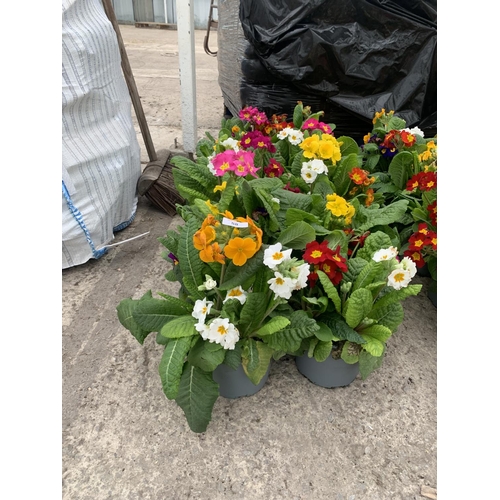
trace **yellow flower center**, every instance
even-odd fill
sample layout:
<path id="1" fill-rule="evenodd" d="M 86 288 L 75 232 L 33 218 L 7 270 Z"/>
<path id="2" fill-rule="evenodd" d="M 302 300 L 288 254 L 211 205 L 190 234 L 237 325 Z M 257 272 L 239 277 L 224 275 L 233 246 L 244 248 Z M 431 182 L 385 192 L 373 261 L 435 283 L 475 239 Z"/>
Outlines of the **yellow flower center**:
<path id="1" fill-rule="evenodd" d="M 273 254 L 272 257 L 273 260 L 279 260 L 283 258 L 283 253 L 281 252 L 277 252 Z"/>
<path id="2" fill-rule="evenodd" d="M 220 325 L 217 330 L 220 335 L 225 335 L 227 333 L 227 329 L 222 325 Z"/>
<path id="3" fill-rule="evenodd" d="M 284 284 L 284 280 L 282 278 L 278 277 L 277 279 L 276 277 L 276 284 L 281 286 L 282 285 Z"/>

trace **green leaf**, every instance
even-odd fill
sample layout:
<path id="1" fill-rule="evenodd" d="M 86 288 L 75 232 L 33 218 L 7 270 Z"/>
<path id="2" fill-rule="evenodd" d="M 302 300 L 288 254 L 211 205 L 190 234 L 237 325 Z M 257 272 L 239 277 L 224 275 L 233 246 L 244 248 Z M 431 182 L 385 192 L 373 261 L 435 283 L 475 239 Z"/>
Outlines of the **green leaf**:
<path id="1" fill-rule="evenodd" d="M 297 104 L 294 109 L 293 116 L 293 123 L 295 127 L 296 128 L 300 130 L 302 126 L 303 122 L 303 108 L 302 104 Z"/>
<path id="2" fill-rule="evenodd" d="M 341 299 L 336 288 L 333 284 L 328 276 L 322 271 L 318 270 L 317 272 L 319 280 L 321 283 L 328 297 L 333 303 L 337 312 L 341 313 L 342 304 L 341 303 Z"/>
<path id="3" fill-rule="evenodd" d="M 315 346 L 313 355 L 316 361 L 321 362 L 325 361 L 331 354 L 332 350 L 332 344 L 331 340 L 329 341 L 324 341 L 320 340 Z"/>
<path id="4" fill-rule="evenodd" d="M 252 339 L 248 339 L 247 343 L 242 352 L 242 364 L 245 372 L 253 384 L 258 385 L 266 373 L 273 353 L 273 349 L 261 342 Z"/>
<path id="5" fill-rule="evenodd" d="M 359 363 L 360 375 L 364 381 L 373 371 L 381 366 L 383 361 L 383 353 L 381 356 L 375 357 L 363 349 L 360 353 L 359 358 Z"/>
<path id="6" fill-rule="evenodd" d="M 240 366 L 241 362 L 242 346 L 242 342 L 240 341 L 236 343 L 234 350 L 224 350 L 225 353 L 224 364 L 234 369 L 236 369 Z"/>
<path id="7" fill-rule="evenodd" d="M 372 308 L 373 301 L 371 291 L 361 288 L 353 292 L 345 304 L 345 315 L 346 322 L 351 328 L 355 328 L 368 315 Z"/>
<path id="8" fill-rule="evenodd" d="M 408 297 L 417 295 L 421 291 L 422 285 L 420 284 L 413 285 L 409 285 L 406 287 L 399 290 L 392 290 L 379 299 L 374 305 L 368 316 L 372 318 L 375 313 L 380 309 L 384 308 L 390 305 L 395 303 L 400 302 Z"/>
<path id="9" fill-rule="evenodd" d="M 389 121 L 387 125 L 387 129 L 390 130 L 401 130 L 405 128 L 406 128 L 406 121 L 403 119 L 397 116 L 392 116 Z"/>
<path id="10" fill-rule="evenodd" d="M 197 322 L 197 320 L 191 316 L 179 316 L 174 319 L 170 321 L 161 328 L 160 332 L 164 337 L 171 338 L 175 338 L 188 337 L 193 336 L 198 334 L 194 326 Z"/>
<path id="11" fill-rule="evenodd" d="M 323 315 L 320 320 L 329 326 L 333 333 L 336 339 L 343 340 L 347 340 L 354 343 L 359 344 L 364 344 L 365 340 L 354 329 L 347 325 L 344 319 L 340 314 L 335 313 L 329 316 Z"/>
<path id="12" fill-rule="evenodd" d="M 199 257 L 199 252 L 193 247 L 193 237 L 195 233 L 199 228 L 199 224 L 194 218 L 190 218 L 185 224 L 183 228 L 179 243 L 179 265 L 183 274 L 183 283 L 186 288 L 192 297 L 196 299 L 203 299 L 204 293 L 198 290 L 198 287 L 203 284 L 204 280 L 203 270 L 204 264 Z"/>
<path id="13" fill-rule="evenodd" d="M 331 342 L 334 338 L 333 332 L 332 331 L 330 327 L 324 323 L 318 321 L 317 323 L 319 327 L 319 329 L 313 333 L 320 340 L 324 342 L 330 342 L 330 351 L 331 349 Z"/>
<path id="14" fill-rule="evenodd" d="M 373 325 L 363 330 L 360 334 L 366 341 L 362 348 L 373 356 L 378 357 L 382 355 L 385 349 L 385 342 L 392 334 L 391 330 L 386 327 L 382 325 Z"/>
<path id="15" fill-rule="evenodd" d="M 242 332 L 251 334 L 260 324 L 263 319 L 267 309 L 267 292 L 252 292 L 254 293 L 249 293 L 241 311 L 240 320 L 238 327 Z"/>
<path id="16" fill-rule="evenodd" d="M 224 276 L 224 282 L 219 285 L 219 290 L 223 291 L 231 289 L 241 285 L 251 277 L 257 274 L 260 268 L 264 267 L 263 259 L 264 251 L 262 247 L 251 259 L 247 260 L 244 266 L 236 266 L 232 261 L 227 265 L 226 272 Z"/>
<path id="17" fill-rule="evenodd" d="M 376 280 L 383 279 L 385 278 L 385 270 L 384 263 L 370 260 L 366 266 L 362 268 L 355 281 L 351 289 L 351 293 L 361 288 L 365 288 Z M 384 282 L 385 285 L 385 279 Z"/>
<path id="18" fill-rule="evenodd" d="M 196 367 L 186 363 L 181 376 L 179 387 L 178 394 L 175 400 L 184 412 L 189 426 L 192 431 L 199 433 L 205 431 L 211 419 L 213 407 L 219 395 L 218 384 L 213 380 L 212 375 Z"/>
<path id="19" fill-rule="evenodd" d="M 359 356 L 361 351 L 361 347 L 356 343 L 346 341 L 343 346 L 341 354 L 341 358 L 348 364 L 353 364 L 359 362 Z"/>
<path id="20" fill-rule="evenodd" d="M 276 316 L 272 318 L 265 324 L 255 332 L 256 335 L 261 336 L 271 335 L 281 330 L 290 324 L 290 320 L 284 317 L 280 316 Z"/>
<path id="21" fill-rule="evenodd" d="M 149 291 L 139 300 L 135 300 L 130 298 L 124 299 L 117 305 L 117 313 L 119 321 L 136 339 L 141 345 L 143 344 L 145 339 L 154 329 L 145 328 L 139 325 L 133 317 L 133 315 L 139 303 L 143 299 L 147 299 L 151 298 L 151 291 Z"/>
<path id="22" fill-rule="evenodd" d="M 308 316 L 306 312 L 301 310 L 293 312 L 290 316 L 290 323 L 288 326 L 272 335 L 265 338 L 267 344 L 274 349 L 292 353 L 299 349 L 302 339 L 314 336 L 315 333 L 319 328 L 316 321 Z"/>
<path id="23" fill-rule="evenodd" d="M 356 257 L 349 258 L 347 262 L 348 267 L 348 271 L 344 275 L 343 282 L 347 283 L 349 282 L 353 283 L 362 270 L 365 268 L 371 258 L 371 256 L 367 259 L 358 256 L 361 250 L 359 250 Z"/>
<path id="24" fill-rule="evenodd" d="M 176 399 L 178 392 L 180 379 L 185 360 L 186 355 L 190 348 L 191 342 L 191 338 L 181 338 L 177 339 L 168 340 L 159 365 L 159 372 L 164 393 L 168 399 Z"/>
<path id="25" fill-rule="evenodd" d="M 288 248 L 301 250 L 305 249 L 306 244 L 315 240 L 316 236 L 315 230 L 308 223 L 301 221 L 294 223 L 283 231 L 281 233 L 277 239 L 282 245 Z"/>
<path id="26" fill-rule="evenodd" d="M 413 156 L 410 152 L 406 151 L 401 151 L 394 156 L 388 168 L 388 172 L 391 177 L 392 182 L 401 190 L 405 189 L 408 181 L 411 177 L 413 173 Z"/>
<path id="27" fill-rule="evenodd" d="M 341 143 L 340 148 L 342 156 L 343 157 L 347 156 L 351 154 L 355 154 L 357 155 L 361 153 L 361 151 L 356 141 L 350 137 L 346 136 L 341 136 L 337 138 L 337 142 Z"/>
<path id="28" fill-rule="evenodd" d="M 390 329 L 393 332 L 395 332 L 399 325 L 403 322 L 404 318 L 404 311 L 403 307 L 401 303 L 397 302 L 389 305 L 390 306 L 379 308 L 369 314 L 370 318 L 375 320 L 378 324 L 383 325 Z"/>
<path id="29" fill-rule="evenodd" d="M 391 246 L 391 240 L 389 236 L 385 233 L 381 231 L 376 231 L 378 232 L 371 233 L 366 239 L 362 248 L 357 251 L 356 257 L 365 259 L 366 262 L 370 262 L 375 252 L 381 249 L 388 248 Z"/>
<path id="30" fill-rule="evenodd" d="M 366 217 L 364 222 L 356 226 L 356 229 L 363 232 L 368 230 L 375 226 L 382 225 L 389 225 L 399 221 L 404 215 L 407 209 L 408 204 L 408 200 L 399 200 L 388 205 L 382 208 L 373 208 L 373 205 L 369 207 L 359 206 L 359 210 L 362 215 Z"/>
<path id="31" fill-rule="evenodd" d="M 319 224 L 321 222 L 319 218 L 312 214 L 303 210 L 292 208 L 288 208 L 286 211 L 286 218 L 285 216 L 286 226 L 288 227 L 297 222 L 303 221 L 310 223 L 315 223 Z"/>
<path id="32" fill-rule="evenodd" d="M 348 190 L 351 180 L 348 174 L 355 167 L 359 167 L 360 163 L 357 154 L 353 153 L 342 158 L 340 162 L 334 169 L 331 178 L 335 186 L 335 192 L 340 196 L 345 196 Z"/>
<path id="33" fill-rule="evenodd" d="M 172 302 L 166 300 L 150 298 L 150 299 L 138 302 L 133 313 L 133 317 L 137 324 L 143 328 L 152 331 L 160 331 L 163 326 L 169 322 L 177 318 L 181 315 L 190 314 L 189 307 L 188 310 L 182 309 Z M 173 297 L 172 297 L 173 300 L 179 300 Z"/>
<path id="34" fill-rule="evenodd" d="M 199 368 L 207 372 L 213 372 L 217 366 L 224 362 L 225 354 L 225 350 L 218 344 L 212 344 L 208 341 L 204 340 L 200 337 L 190 350 L 187 359 L 190 364 Z M 213 346 L 218 347 L 218 349 L 214 350 Z"/>

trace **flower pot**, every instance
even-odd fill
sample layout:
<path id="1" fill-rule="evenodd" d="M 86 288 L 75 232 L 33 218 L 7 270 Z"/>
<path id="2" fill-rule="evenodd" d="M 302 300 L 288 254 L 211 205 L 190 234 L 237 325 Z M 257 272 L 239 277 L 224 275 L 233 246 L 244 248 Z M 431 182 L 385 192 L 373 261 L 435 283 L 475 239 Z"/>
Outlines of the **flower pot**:
<path id="1" fill-rule="evenodd" d="M 221 365 L 217 366 L 213 373 L 213 380 L 219 384 L 219 394 L 223 397 L 231 399 L 235 399 L 240 397 L 253 395 L 262 389 L 268 378 L 270 369 L 270 366 L 258 385 L 253 384 L 246 374 L 241 363 L 237 369 L 234 369 L 222 363 Z"/>
<path id="2" fill-rule="evenodd" d="M 350 384 L 356 377 L 359 372 L 359 363 L 349 364 L 341 359 L 335 359 L 330 356 L 324 361 L 320 362 L 316 361 L 314 357 L 310 358 L 306 354 L 296 357 L 296 364 L 298 371 L 316 385 L 327 388 L 346 386 Z"/>

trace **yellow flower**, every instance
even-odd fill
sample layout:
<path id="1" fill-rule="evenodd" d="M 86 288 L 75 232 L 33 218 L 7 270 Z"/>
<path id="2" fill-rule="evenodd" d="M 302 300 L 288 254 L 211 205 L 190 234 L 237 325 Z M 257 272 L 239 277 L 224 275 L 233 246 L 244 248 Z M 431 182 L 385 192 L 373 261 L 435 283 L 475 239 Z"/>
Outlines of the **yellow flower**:
<path id="1" fill-rule="evenodd" d="M 212 213 L 212 214 L 217 215 L 219 214 L 219 211 L 217 207 L 210 202 L 210 200 L 206 200 L 205 204 L 206 204 Z"/>
<path id="2" fill-rule="evenodd" d="M 377 120 L 383 116 L 384 116 L 385 112 L 385 108 L 381 108 L 383 109 L 379 112 L 376 112 L 372 121 L 373 124 L 375 124 Z"/>
<path id="3" fill-rule="evenodd" d="M 305 139 L 300 143 L 299 147 L 304 151 L 303 155 L 307 158 L 311 158 L 315 159 L 318 151 L 320 139 L 317 134 L 313 134 L 313 135 Z"/>
<path id="4" fill-rule="evenodd" d="M 214 193 L 218 191 L 224 191 L 226 189 L 227 185 L 227 181 L 223 181 L 221 185 L 217 185 L 213 190 Z"/>
<path id="5" fill-rule="evenodd" d="M 240 128 L 236 125 L 234 125 L 231 130 L 233 134 L 235 134 L 239 132 L 240 130 Z"/>
<path id="6" fill-rule="evenodd" d="M 237 266 L 243 266 L 247 261 L 247 260 L 255 255 L 257 246 L 255 241 L 250 238 L 245 238 L 237 237 L 230 240 L 224 248 L 224 253 L 228 258 L 232 259 L 233 263 Z"/>
<path id="7" fill-rule="evenodd" d="M 350 224 L 355 213 L 354 207 L 350 204 L 343 198 L 335 194 L 327 195 L 327 201 L 326 208 L 334 215 L 338 217 L 344 217 L 346 224 Z"/>

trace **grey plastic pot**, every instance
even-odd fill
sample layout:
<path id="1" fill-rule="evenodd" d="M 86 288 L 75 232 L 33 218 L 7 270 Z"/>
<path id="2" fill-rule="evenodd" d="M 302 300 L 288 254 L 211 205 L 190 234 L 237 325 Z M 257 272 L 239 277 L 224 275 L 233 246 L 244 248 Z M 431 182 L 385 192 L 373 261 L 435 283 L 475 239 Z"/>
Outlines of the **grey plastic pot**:
<path id="1" fill-rule="evenodd" d="M 306 354 L 296 357 L 295 361 L 298 371 L 316 385 L 327 388 L 340 387 L 349 385 L 355 379 L 359 372 L 359 363 L 351 364 L 347 364 L 343 359 L 335 359 L 330 356 L 324 361 L 320 362 L 316 361 L 314 357 L 310 358 Z"/>
<path id="2" fill-rule="evenodd" d="M 230 399 L 235 399 L 241 397 L 253 395 L 262 389 L 268 379 L 270 368 L 270 364 L 266 373 L 261 380 L 258 385 L 253 384 L 244 371 L 243 366 L 240 364 L 238 368 L 234 369 L 222 363 L 221 365 L 217 366 L 213 373 L 213 380 L 219 384 L 219 394 L 223 397 Z"/>

